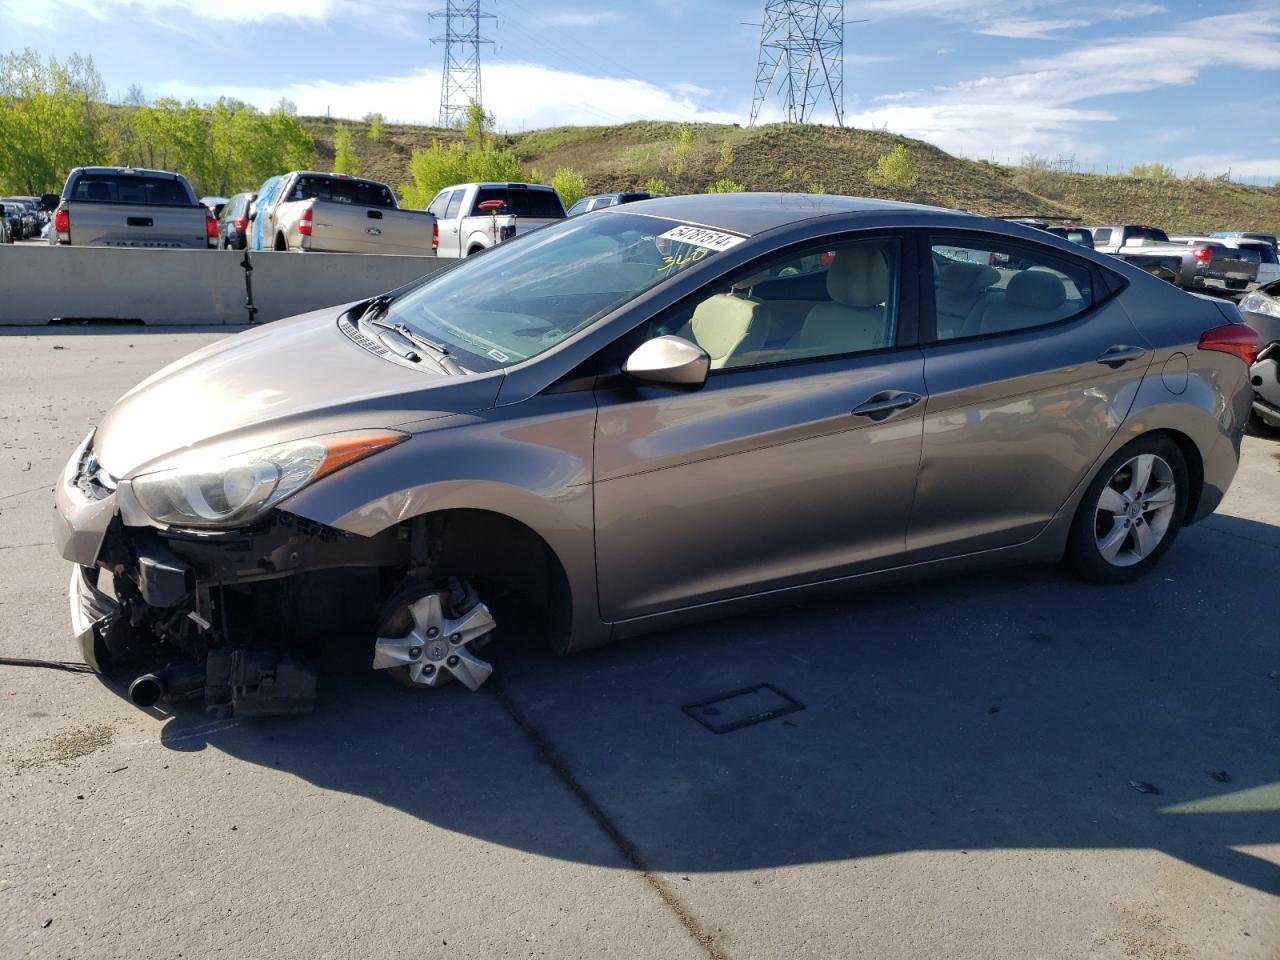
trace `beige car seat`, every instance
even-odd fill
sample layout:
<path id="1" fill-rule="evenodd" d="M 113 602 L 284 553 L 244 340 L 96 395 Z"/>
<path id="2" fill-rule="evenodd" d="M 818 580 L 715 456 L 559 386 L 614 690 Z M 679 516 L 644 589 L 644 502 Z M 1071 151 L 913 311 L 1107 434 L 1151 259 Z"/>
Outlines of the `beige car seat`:
<path id="1" fill-rule="evenodd" d="M 728 293 L 714 294 L 698 304 L 689 322 L 687 336 L 705 350 L 711 359 L 710 368 L 717 369 L 743 365 L 747 356 L 761 350 L 769 337 L 769 310 L 764 303 Z"/>
<path id="2" fill-rule="evenodd" d="M 984 264 L 956 262 L 945 267 L 940 274 L 936 295 L 937 334 L 940 339 L 949 339 L 971 335 L 977 332 L 974 311 L 990 287 L 1000 279 L 1000 271 Z"/>
<path id="3" fill-rule="evenodd" d="M 890 290 L 890 273 L 882 248 L 870 244 L 841 250 L 836 253 L 827 272 L 827 290 L 833 302 L 817 304 L 811 308 L 796 338 L 796 348 L 803 355 L 836 355 L 875 349 L 891 345 L 892 336 L 886 303 Z"/>
<path id="4" fill-rule="evenodd" d="M 1047 324 L 1070 315 L 1075 309 L 1067 304 L 1065 287 L 1058 275 L 1042 270 L 1030 269 L 1017 274 L 1010 279 L 1003 299 L 990 301 L 982 312 L 978 328 L 982 334 L 1029 328 Z"/>

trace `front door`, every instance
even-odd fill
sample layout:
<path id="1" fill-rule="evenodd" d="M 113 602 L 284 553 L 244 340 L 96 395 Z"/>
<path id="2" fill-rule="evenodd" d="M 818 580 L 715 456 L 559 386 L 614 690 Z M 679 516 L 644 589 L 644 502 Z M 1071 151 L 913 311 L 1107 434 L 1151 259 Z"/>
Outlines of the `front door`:
<path id="1" fill-rule="evenodd" d="M 1049 247 L 985 235 L 950 235 L 942 231 L 930 238 L 934 308 L 923 310 L 924 372 L 930 391 L 924 415 L 923 455 L 907 539 L 908 559 L 914 561 L 1010 545 L 1029 540 L 1044 528 L 1111 441 L 1127 414 L 1153 354 L 1116 299 L 1101 288 L 1101 275 L 1092 265 Z"/>
<path id="2" fill-rule="evenodd" d="M 705 348 L 713 363 L 707 383 L 694 393 L 653 386 L 626 386 L 599 390 L 595 451 L 595 517 L 600 607 L 606 621 L 623 619 L 893 565 L 901 557 L 921 446 L 924 389 L 923 360 L 914 342 L 915 296 L 903 297 L 902 277 L 912 255 L 897 238 L 833 241 L 760 262 L 714 292 L 702 292 L 655 322 L 648 333 L 681 335 Z"/>

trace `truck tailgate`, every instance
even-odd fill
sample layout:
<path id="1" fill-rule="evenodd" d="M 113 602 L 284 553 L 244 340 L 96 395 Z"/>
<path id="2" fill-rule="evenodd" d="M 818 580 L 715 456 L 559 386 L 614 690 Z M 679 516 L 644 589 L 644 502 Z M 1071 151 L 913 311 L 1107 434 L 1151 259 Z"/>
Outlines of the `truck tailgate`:
<path id="1" fill-rule="evenodd" d="M 74 201 L 68 204 L 72 243 L 77 246 L 111 246 L 122 247 L 207 249 L 206 210 L 203 206 L 181 207 L 98 202 Z"/>
<path id="2" fill-rule="evenodd" d="M 1255 282 L 1258 270 L 1258 263 L 1244 255 L 1243 251 L 1230 248 L 1214 249 L 1214 257 L 1203 274 L 1205 285 L 1232 290 L 1243 290 Z"/>
<path id="3" fill-rule="evenodd" d="M 309 249 L 318 252 L 345 252 L 428 256 L 433 254 L 433 217 L 428 212 L 358 206 L 328 201 L 314 201 L 313 224 Z"/>

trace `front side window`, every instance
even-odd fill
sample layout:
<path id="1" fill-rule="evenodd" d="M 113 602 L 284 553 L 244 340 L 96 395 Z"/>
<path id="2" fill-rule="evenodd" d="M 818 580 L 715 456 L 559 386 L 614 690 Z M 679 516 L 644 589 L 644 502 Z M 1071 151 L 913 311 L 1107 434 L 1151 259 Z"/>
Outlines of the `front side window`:
<path id="1" fill-rule="evenodd" d="M 850 241 L 798 250 L 757 262 L 743 274 L 708 293 L 701 293 L 659 322 L 654 335 L 675 334 L 698 344 L 710 355 L 712 371 L 868 352 L 894 346 L 897 331 L 901 266 L 900 245 L 895 239 Z"/>
<path id="2" fill-rule="evenodd" d="M 931 244 L 937 339 L 946 340 L 1033 328 L 1071 318 L 1089 308 L 1094 302 L 1091 274 L 1086 266 L 1018 244 L 1010 244 L 998 239 L 934 238 Z"/>
<path id="3" fill-rule="evenodd" d="M 432 201 L 427 207 L 427 211 L 431 213 L 439 219 L 443 218 L 450 194 L 448 191 L 441 191 Z"/>
<path id="4" fill-rule="evenodd" d="M 742 241 L 742 237 L 651 216 L 578 217 L 507 241 L 434 277 L 389 304 L 387 320 L 404 323 L 422 335 L 446 345 L 462 367 L 480 372 L 517 363 L 546 351 L 651 288 Z"/>

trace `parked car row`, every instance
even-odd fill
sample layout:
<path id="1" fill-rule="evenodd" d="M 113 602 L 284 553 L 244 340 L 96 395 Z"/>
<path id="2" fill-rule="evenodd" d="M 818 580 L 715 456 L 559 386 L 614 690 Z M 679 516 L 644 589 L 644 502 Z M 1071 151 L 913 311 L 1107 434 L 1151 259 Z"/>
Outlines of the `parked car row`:
<path id="1" fill-rule="evenodd" d="M 11 243 L 20 240 L 36 238 L 40 236 L 42 229 L 48 218 L 42 209 L 40 198 L 21 196 L 16 197 L 0 197 L 0 203 L 5 207 L 4 218 L 7 222 L 6 238 L 3 242 Z"/>

